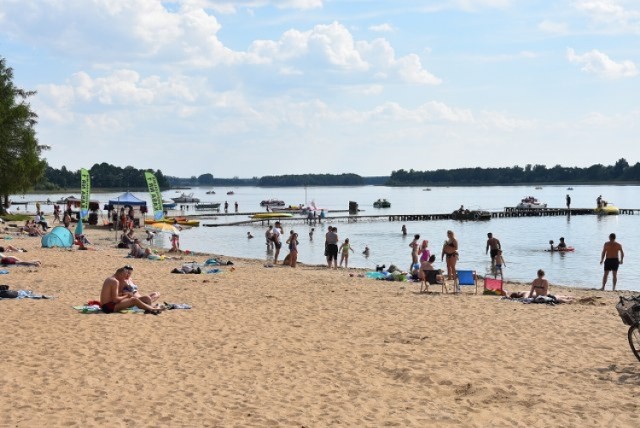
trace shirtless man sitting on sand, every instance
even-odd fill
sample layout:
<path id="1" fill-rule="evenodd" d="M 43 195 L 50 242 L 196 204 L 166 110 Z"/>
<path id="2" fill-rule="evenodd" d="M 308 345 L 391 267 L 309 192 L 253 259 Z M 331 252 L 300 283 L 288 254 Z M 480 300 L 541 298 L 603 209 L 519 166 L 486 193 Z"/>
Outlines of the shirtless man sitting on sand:
<path id="1" fill-rule="evenodd" d="M 101 292 L 100 301 L 102 311 L 106 313 L 111 313 L 132 307 L 137 307 L 146 311 L 144 312 L 156 315 L 163 309 L 154 307 L 146 303 L 139 297 L 135 297 L 133 292 L 119 292 L 121 283 L 128 279 L 130 272 L 127 268 L 123 267 L 117 270 L 114 275 L 110 276 L 104 281 Z"/>

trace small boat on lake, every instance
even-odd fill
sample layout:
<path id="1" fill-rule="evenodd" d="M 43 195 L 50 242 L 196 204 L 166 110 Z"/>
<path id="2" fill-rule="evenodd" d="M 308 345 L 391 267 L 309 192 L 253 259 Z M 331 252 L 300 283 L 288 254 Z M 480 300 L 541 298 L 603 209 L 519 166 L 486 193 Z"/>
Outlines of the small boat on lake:
<path id="1" fill-rule="evenodd" d="M 391 207 L 391 203 L 388 200 L 384 199 L 379 199 L 373 203 L 373 207 L 376 208 L 389 208 Z"/>
<path id="2" fill-rule="evenodd" d="M 258 213 L 251 216 L 252 219 L 264 219 L 266 220 L 271 219 L 288 218 L 293 217 L 293 214 L 289 213 L 279 212 L 267 212 L 263 213 Z"/>
<path id="3" fill-rule="evenodd" d="M 275 206 L 285 206 L 285 202 L 281 200 L 273 199 L 269 199 L 267 200 L 262 200 L 260 203 L 261 206 L 270 206 L 268 207 Z"/>
<path id="4" fill-rule="evenodd" d="M 619 208 L 609 203 L 605 202 L 599 207 L 598 207 L 593 211 L 598 215 L 618 215 L 620 212 Z"/>
<path id="5" fill-rule="evenodd" d="M 162 202 L 163 209 L 167 210 L 170 209 L 174 209 L 177 205 L 177 203 L 175 202 L 163 200 Z"/>
<path id="6" fill-rule="evenodd" d="M 213 190 L 209 190 L 211 191 L 207 191 L 206 194 L 215 194 L 217 193 Z"/>
<path id="7" fill-rule="evenodd" d="M 197 203 L 201 200 L 193 196 L 193 193 L 188 194 L 182 193 L 179 197 L 171 198 L 174 202 L 179 203 Z"/>
<path id="8" fill-rule="evenodd" d="M 219 211 L 219 210 L 221 203 L 209 202 L 211 203 L 203 202 L 201 203 L 196 203 L 195 208 L 197 210 L 214 210 Z"/>
<path id="9" fill-rule="evenodd" d="M 158 221 L 152 218 L 145 219 L 145 224 L 147 225 L 155 223 L 165 223 L 173 225 L 189 226 L 193 227 L 197 227 L 201 224 L 199 220 L 193 220 L 186 217 L 166 217 Z"/>
<path id="10" fill-rule="evenodd" d="M 471 220 L 475 221 L 484 220 L 491 220 L 491 214 L 489 211 L 479 210 L 456 210 L 451 213 L 451 218 L 455 220 Z"/>
<path id="11" fill-rule="evenodd" d="M 545 209 L 548 205 L 539 201 L 535 198 L 531 196 L 527 197 L 522 199 L 520 203 L 515 207 L 518 209 Z"/>

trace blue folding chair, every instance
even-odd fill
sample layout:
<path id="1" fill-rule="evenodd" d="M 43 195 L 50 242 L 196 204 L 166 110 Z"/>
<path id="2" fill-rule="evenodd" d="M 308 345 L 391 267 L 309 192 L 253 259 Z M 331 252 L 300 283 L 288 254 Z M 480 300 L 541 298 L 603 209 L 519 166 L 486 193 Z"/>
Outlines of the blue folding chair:
<path id="1" fill-rule="evenodd" d="M 474 270 L 456 270 L 456 277 L 454 281 L 454 293 L 461 293 L 461 286 L 475 286 L 475 295 L 478 291 L 478 285 L 476 271 Z"/>

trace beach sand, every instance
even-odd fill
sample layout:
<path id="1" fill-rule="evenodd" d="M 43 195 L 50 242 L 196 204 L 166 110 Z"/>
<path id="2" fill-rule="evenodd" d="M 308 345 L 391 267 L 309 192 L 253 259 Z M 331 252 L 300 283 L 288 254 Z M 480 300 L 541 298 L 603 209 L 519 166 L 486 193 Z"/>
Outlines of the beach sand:
<path id="1" fill-rule="evenodd" d="M 234 271 L 225 265 L 218 274 L 184 275 L 169 273 L 183 262 L 126 259 L 126 250 L 115 249 L 113 231 L 87 229 L 98 251 L 42 249 L 38 238 L 16 238 L 3 242 L 28 249 L 17 257 L 42 260 L 42 268 L 10 267 L 10 274 L 0 277 L 2 284 L 56 297 L 52 300 L 0 300 L 2 331 L 0 390 L 4 408 L 0 415 L 0 426 L 305 426 L 564 426 L 639 426 L 640 366 L 627 344 L 627 331 L 615 309 L 618 293 L 553 287 L 551 292 L 581 297 L 592 296 L 596 304 L 530 305 L 479 295 L 418 294 L 419 283 L 379 281 L 357 277 L 358 270 L 330 270 L 317 266 L 264 268 L 264 261 L 232 258 Z M 193 310 L 168 310 L 158 316 L 139 314 L 82 314 L 71 308 L 99 298 L 102 281 L 125 263 L 135 266 L 133 278 L 143 292 L 160 291 L 162 301 L 193 304 Z M 208 255 L 186 256 L 184 260 L 206 261 Z M 523 290 L 524 285 L 509 285 L 508 289 Z M 304 264 L 304 247 L 299 256 Z"/>

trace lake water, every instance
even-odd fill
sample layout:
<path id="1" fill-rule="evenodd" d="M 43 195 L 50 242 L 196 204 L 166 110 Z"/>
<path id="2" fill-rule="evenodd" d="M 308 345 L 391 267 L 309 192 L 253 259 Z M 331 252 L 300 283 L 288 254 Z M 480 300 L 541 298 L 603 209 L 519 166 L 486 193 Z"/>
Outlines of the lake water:
<path id="1" fill-rule="evenodd" d="M 322 225 L 309 226 L 299 221 L 291 222 L 283 221 L 286 236 L 292 228 L 299 233 L 299 260 L 304 263 L 324 264 L 324 236 L 328 225 L 337 226 L 341 241 L 348 237 L 355 251 L 350 257 L 350 266 L 374 269 L 377 264 L 395 265 L 407 270 L 411 261 L 409 244 L 415 234 L 429 240 L 432 253 L 439 254 L 448 229 L 453 230 L 459 242 L 459 269 L 476 269 L 482 276 L 490 271 L 489 256 L 485 254 L 487 232 L 491 232 L 501 241 L 507 266 L 504 270 L 505 280 L 531 281 L 539 268 L 544 269 L 551 283 L 593 288 L 601 286 L 602 270 L 599 260 L 603 245 L 611 232 L 615 232 L 625 251 L 625 263 L 619 270 L 618 289 L 640 290 L 640 268 L 636 256 L 640 249 L 640 215 L 625 215 L 602 217 L 591 215 L 544 217 L 504 218 L 479 222 L 446 220 L 405 222 L 408 232 L 406 238 L 401 235 L 401 223 L 384 220 L 332 221 L 330 212 Z M 246 187 L 216 189 L 217 195 L 206 195 L 207 188 L 194 188 L 187 190 L 203 201 L 229 202 L 231 212 L 236 201 L 243 213 L 265 211 L 259 204 L 262 199 L 278 198 L 292 205 L 314 200 L 317 206 L 329 210 L 348 210 L 349 200 L 358 202 L 363 215 L 448 213 L 462 205 L 469 209 L 502 210 L 508 206 L 514 206 L 525 196 L 534 196 L 551 207 L 564 207 L 566 193 L 571 195 L 573 208 L 594 208 L 598 195 L 622 208 L 635 208 L 640 197 L 640 186 L 575 186 L 570 191 L 566 185 L 536 189 L 532 186 L 454 187 L 433 187 L 431 191 L 424 191 L 422 187 L 390 187 L 370 186 L 348 187 L 270 188 Z M 196 251 L 268 260 L 264 236 L 265 226 L 256 223 L 241 226 L 201 227 L 183 231 L 181 235 L 181 248 Z M 568 244 L 577 250 L 571 253 L 550 253 L 545 251 L 551 238 L 557 243 L 562 235 Z M 201 219 L 203 223 L 221 224 L 249 219 L 244 215 Z M 38 195 L 24 195 L 25 200 L 55 200 L 70 194 Z M 391 208 L 377 209 L 371 205 L 379 198 L 387 198 L 391 203 Z M 94 193 L 91 198 L 105 202 L 121 193 Z M 169 247 L 167 236 L 159 236 L 154 244 Z M 180 195 L 173 190 L 163 192 L 164 200 Z M 361 254 L 366 244 L 372 251 L 367 259 Z M 151 202 L 147 193 L 135 193 L 139 197 Z M 311 227 L 315 227 L 314 240 L 310 240 L 308 234 Z M 247 232 L 251 232 L 256 238 L 247 240 Z M 44 205 L 45 212 L 51 212 L 52 207 Z M 184 214 L 197 214 L 192 208 Z M 235 195 L 225 195 L 231 189 Z"/>

